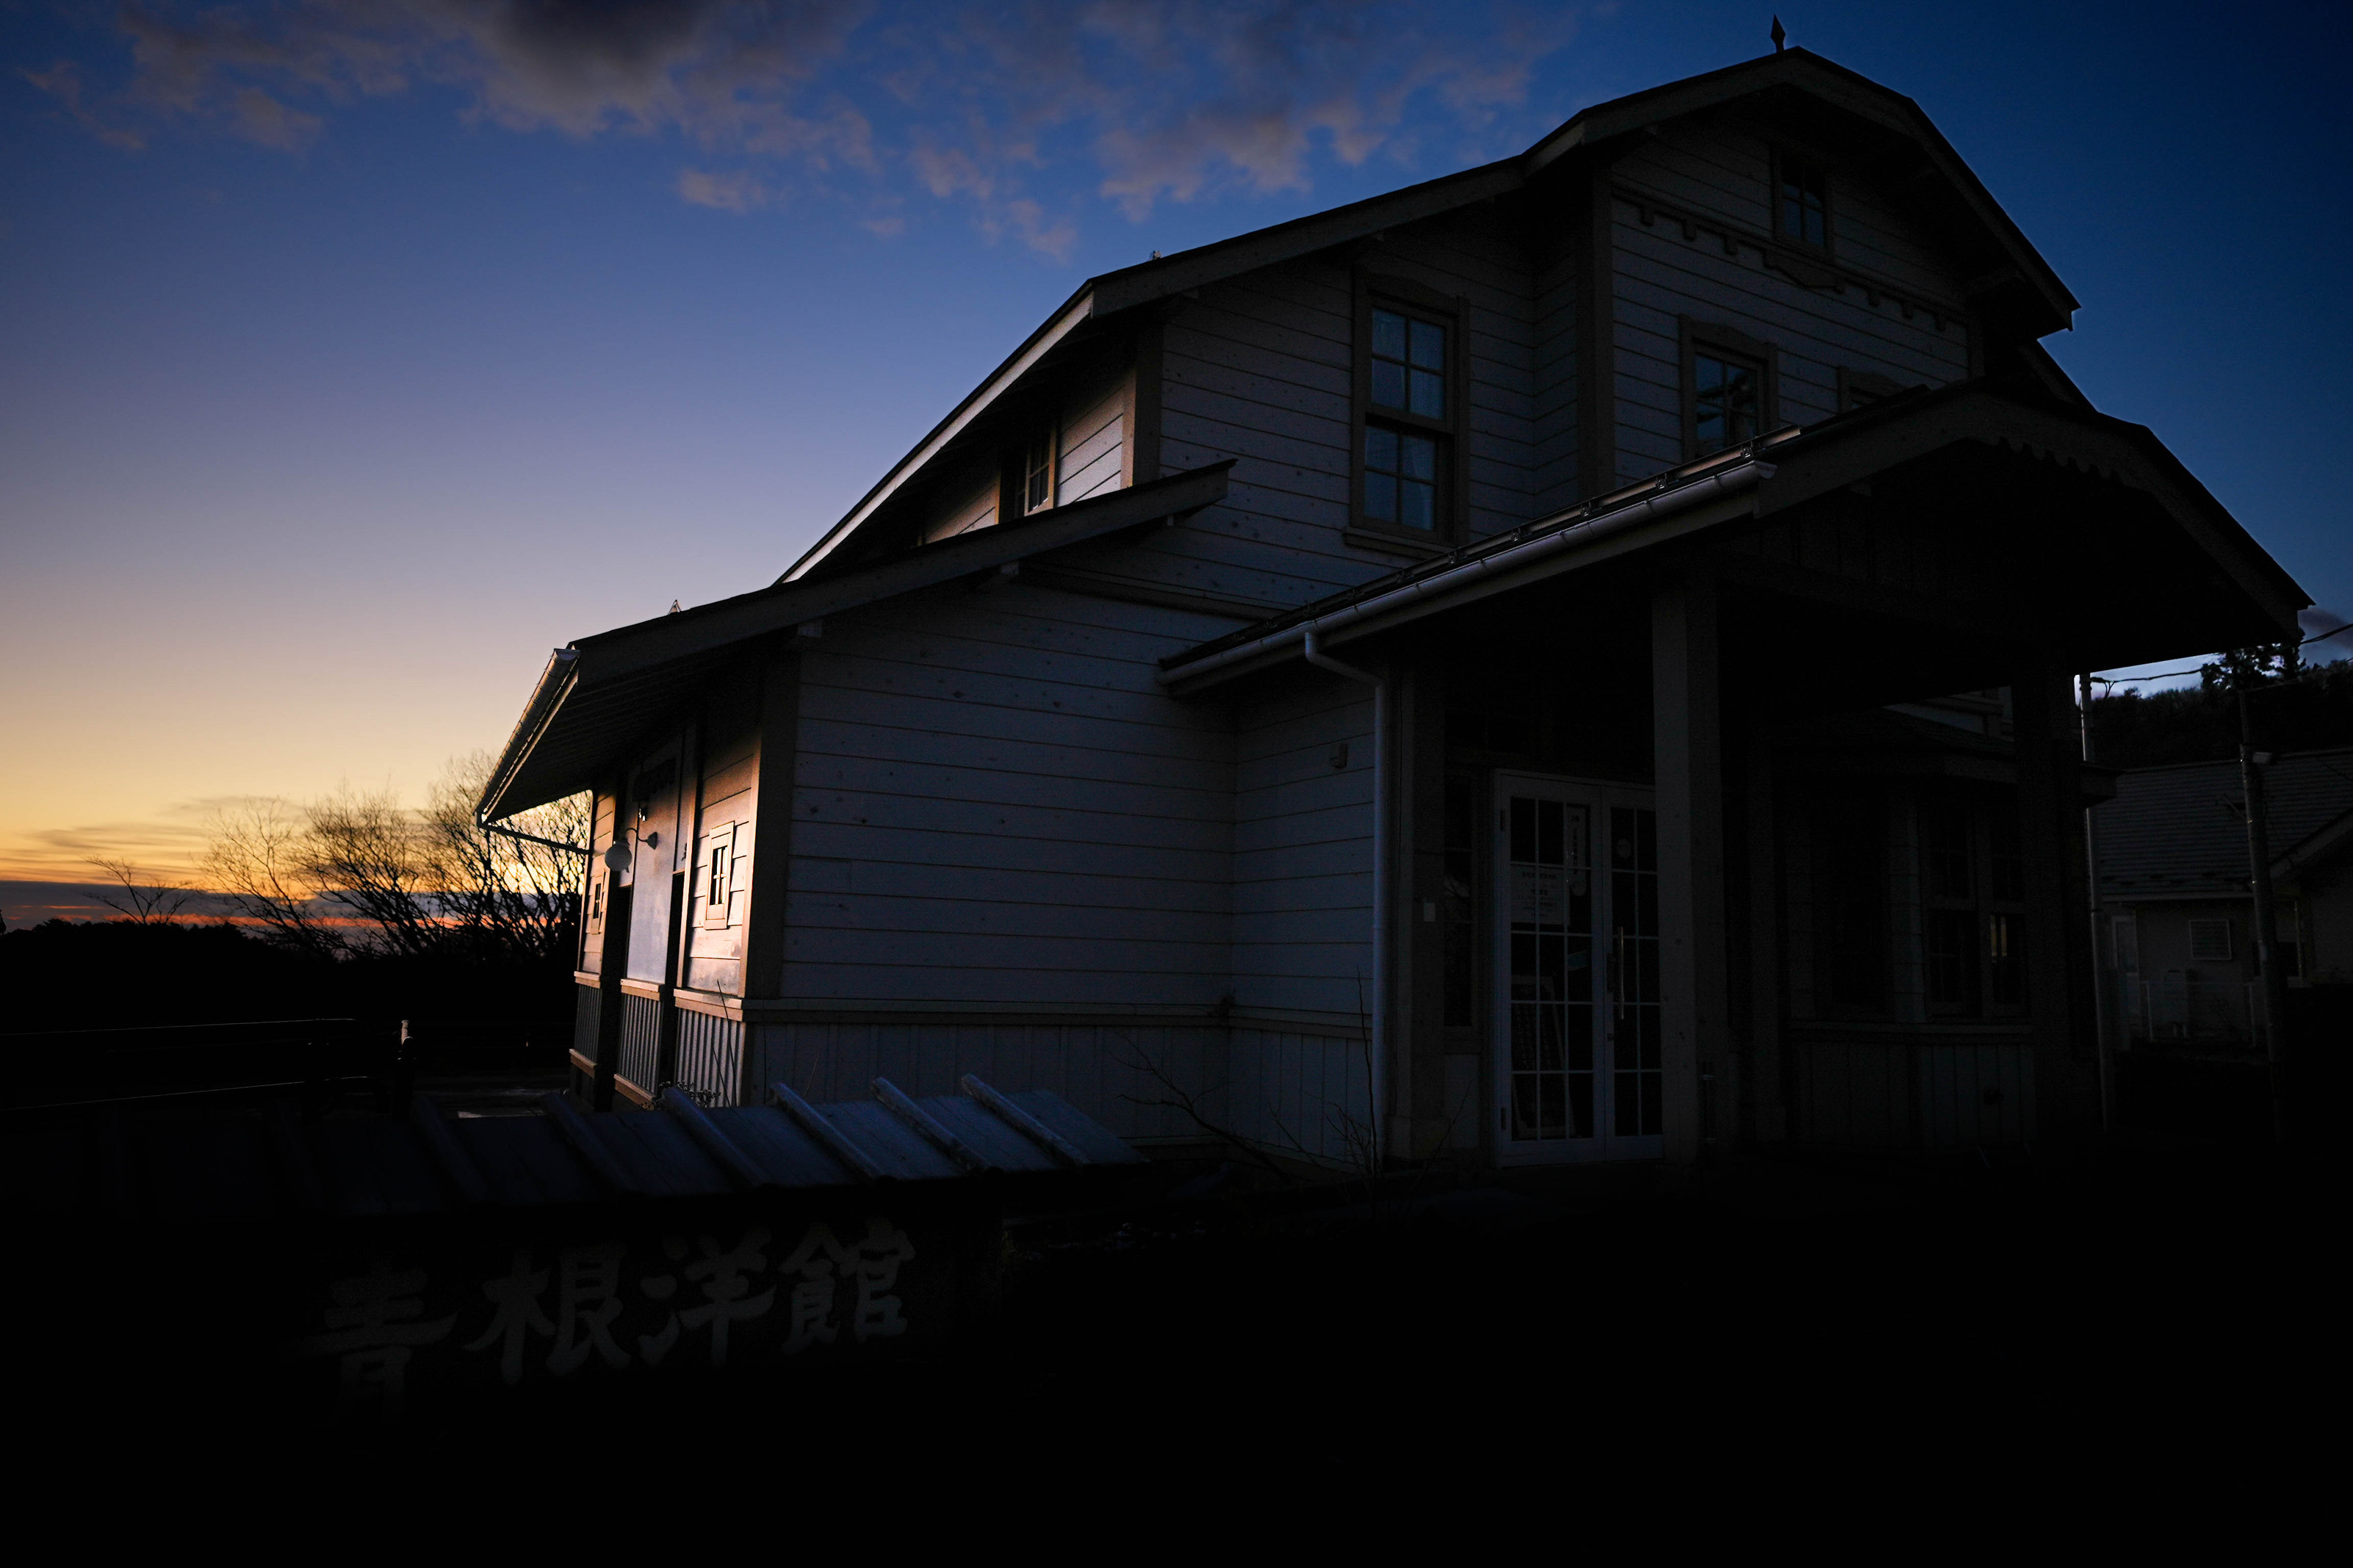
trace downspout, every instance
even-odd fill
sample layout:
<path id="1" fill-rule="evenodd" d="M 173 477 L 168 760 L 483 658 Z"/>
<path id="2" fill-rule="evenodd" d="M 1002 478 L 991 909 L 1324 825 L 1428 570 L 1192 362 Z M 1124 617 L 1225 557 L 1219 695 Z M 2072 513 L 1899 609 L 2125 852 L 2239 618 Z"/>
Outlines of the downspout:
<path id="1" fill-rule="evenodd" d="M 1388 1017 L 1391 1010 L 1390 959 L 1392 914 L 1389 889 L 1389 822 L 1391 800 L 1388 729 L 1388 679 L 1333 658 L 1322 650 L 1316 630 L 1312 625 L 1304 635 L 1303 656 L 1308 664 L 1373 688 L 1372 994 L 1370 1015 L 1369 1097 L 1374 1125 L 1370 1130 L 1376 1163 L 1388 1146 Z"/>

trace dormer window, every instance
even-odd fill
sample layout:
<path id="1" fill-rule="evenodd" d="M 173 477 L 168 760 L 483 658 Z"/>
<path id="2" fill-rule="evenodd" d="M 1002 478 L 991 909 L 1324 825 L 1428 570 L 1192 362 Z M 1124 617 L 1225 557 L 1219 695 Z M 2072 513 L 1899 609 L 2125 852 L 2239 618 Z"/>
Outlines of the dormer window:
<path id="1" fill-rule="evenodd" d="M 1052 508 L 1055 498 L 1056 431 L 1050 426 L 1036 436 L 1025 449 L 1022 492 L 1024 515 Z"/>
<path id="2" fill-rule="evenodd" d="M 1784 154 L 1778 159 L 1776 212 L 1778 238 L 1819 249 L 1829 248 L 1829 231 L 1826 181 L 1820 169 L 1809 162 Z"/>

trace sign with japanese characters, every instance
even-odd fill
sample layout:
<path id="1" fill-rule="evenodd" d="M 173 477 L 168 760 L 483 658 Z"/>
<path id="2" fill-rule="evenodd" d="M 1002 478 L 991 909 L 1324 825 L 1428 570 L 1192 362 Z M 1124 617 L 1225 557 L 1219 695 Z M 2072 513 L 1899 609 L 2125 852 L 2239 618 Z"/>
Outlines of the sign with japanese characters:
<path id="1" fill-rule="evenodd" d="M 342 1420 L 396 1419 L 411 1401 L 535 1383 L 701 1369 L 776 1367 L 948 1330 L 955 1313 L 954 1245 L 942 1231 L 919 1236 L 881 1213 L 785 1222 L 755 1215 L 714 1227 L 536 1238 L 470 1247 L 402 1247 L 391 1237 L 381 1248 L 328 1256 L 311 1319 L 285 1347 L 303 1384 Z"/>

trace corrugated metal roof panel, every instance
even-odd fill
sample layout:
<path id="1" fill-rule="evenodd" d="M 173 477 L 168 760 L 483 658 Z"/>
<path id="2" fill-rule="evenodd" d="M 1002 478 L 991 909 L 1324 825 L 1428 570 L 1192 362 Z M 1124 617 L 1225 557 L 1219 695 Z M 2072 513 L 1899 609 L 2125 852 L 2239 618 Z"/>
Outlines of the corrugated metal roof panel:
<path id="1" fill-rule="evenodd" d="M 785 1110 L 772 1106 L 710 1110 L 668 1105 L 651 1111 L 587 1115 L 566 1107 L 542 1117 L 480 1118 L 446 1125 L 431 1116 L 299 1122 L 287 1113 L 269 1125 L 249 1120 L 79 1126 L 26 1115 L 0 1125 L 13 1191 L 38 1196 L 35 1208 L 51 1217 L 134 1212 L 177 1225 L 256 1222 L 310 1209 L 353 1219 L 448 1212 L 481 1204 L 505 1209 L 564 1208 L 638 1194 L 649 1199 L 708 1197 L 735 1192 L 747 1182 L 786 1190 L 846 1187 L 870 1179 Z M 1005 1095 L 970 1079 L 967 1093 L 915 1100 L 916 1118 L 888 1107 L 878 1079 L 878 1099 L 807 1108 L 889 1183 L 935 1184 L 982 1174 L 1026 1177 L 1078 1167 L 1140 1164 L 1141 1157 L 1120 1139 L 1047 1090 Z M 975 1152 L 988 1169 L 972 1173 L 935 1134 Z M 734 1153 L 704 1146 L 714 1131 Z M 620 1181 L 617 1193 L 596 1170 L 602 1165 Z M 1019 1124 L 1027 1119 L 1044 1131 L 1042 1139 Z M 585 1152 L 564 1129 L 586 1140 Z"/>

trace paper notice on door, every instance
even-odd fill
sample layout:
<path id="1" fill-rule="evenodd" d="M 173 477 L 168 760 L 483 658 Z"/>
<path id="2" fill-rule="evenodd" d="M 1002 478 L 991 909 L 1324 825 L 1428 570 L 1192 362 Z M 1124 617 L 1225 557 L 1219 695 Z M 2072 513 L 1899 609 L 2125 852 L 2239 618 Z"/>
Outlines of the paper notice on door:
<path id="1" fill-rule="evenodd" d="M 1516 865 L 1511 868 L 1511 920 L 1514 925 L 1562 925 L 1567 918 L 1567 878 L 1564 867 Z"/>

